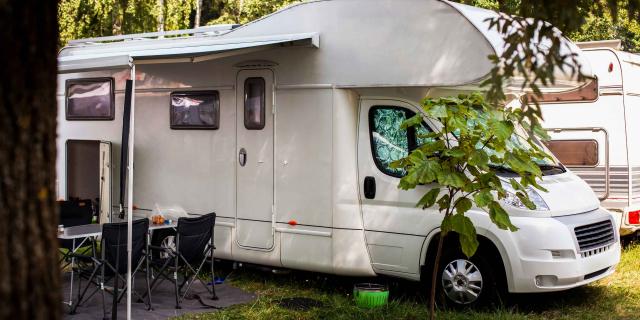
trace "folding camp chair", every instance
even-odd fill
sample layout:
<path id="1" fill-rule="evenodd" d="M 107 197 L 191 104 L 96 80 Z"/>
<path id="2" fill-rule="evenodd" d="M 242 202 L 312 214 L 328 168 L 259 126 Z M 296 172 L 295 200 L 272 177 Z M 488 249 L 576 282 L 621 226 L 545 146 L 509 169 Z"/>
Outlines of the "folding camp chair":
<path id="1" fill-rule="evenodd" d="M 74 314 L 80 304 L 91 297 L 98 291 L 102 291 L 103 309 L 106 317 L 105 292 L 112 294 L 114 300 L 114 305 L 122 299 L 127 290 L 125 276 L 127 272 L 127 222 L 102 224 L 101 257 L 76 254 L 71 255 L 79 261 L 79 267 L 76 271 L 79 275 L 79 284 L 78 297 L 69 314 Z M 136 266 L 132 270 L 132 288 L 136 273 L 141 269 L 142 265 L 146 264 L 147 308 L 151 310 L 151 303 L 149 276 L 148 244 L 147 237 L 149 229 L 149 219 L 139 219 L 132 223 L 132 246 L 131 256 L 132 266 Z M 120 281 L 124 281 L 125 285 L 116 296 Z M 95 290 L 87 296 L 87 290 L 94 285 Z M 132 293 L 142 300 L 143 297 L 133 289 Z M 109 288 L 105 285 L 113 279 L 113 287 Z M 82 289 L 81 279 L 86 279 L 86 286 Z"/>
<path id="2" fill-rule="evenodd" d="M 179 218 L 177 224 L 177 230 L 175 238 L 175 248 L 170 248 L 150 246 L 151 250 L 155 250 L 165 254 L 159 254 L 157 258 L 151 258 L 151 264 L 157 271 L 155 276 L 151 285 L 152 290 L 164 280 L 174 281 L 175 287 L 176 309 L 182 308 L 180 305 L 188 292 L 193 282 L 200 272 L 208 257 L 210 258 L 211 274 L 211 289 L 204 282 L 203 284 L 206 289 L 210 293 L 213 300 L 217 300 L 214 283 L 214 262 L 213 253 L 215 248 L 213 244 L 214 229 L 216 214 L 212 213 L 194 218 Z M 182 275 L 183 279 L 180 285 L 178 275 Z M 181 290 L 186 285 L 185 291 Z"/>
<path id="3" fill-rule="evenodd" d="M 93 214 L 93 209 L 90 201 L 58 201 L 59 209 L 59 224 L 63 225 L 67 227 L 89 224 L 92 222 Z M 71 262 L 71 258 L 69 254 L 76 251 L 80 247 L 86 244 L 86 238 L 72 239 L 59 239 L 59 248 L 62 255 L 59 262 L 63 269 L 67 267 Z"/>

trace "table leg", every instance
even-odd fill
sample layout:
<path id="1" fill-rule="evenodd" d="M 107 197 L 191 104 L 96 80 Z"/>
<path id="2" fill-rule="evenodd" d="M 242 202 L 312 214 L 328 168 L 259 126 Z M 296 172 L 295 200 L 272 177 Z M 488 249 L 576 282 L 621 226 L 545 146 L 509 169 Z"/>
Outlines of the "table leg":
<path id="1" fill-rule="evenodd" d="M 72 257 L 71 260 L 71 272 L 70 287 L 69 302 L 69 306 L 72 306 L 73 298 L 73 285 L 74 273 L 74 269 L 75 257 Z M 76 238 L 72 239 L 72 252 L 75 253 L 76 249 L 75 244 Z"/>

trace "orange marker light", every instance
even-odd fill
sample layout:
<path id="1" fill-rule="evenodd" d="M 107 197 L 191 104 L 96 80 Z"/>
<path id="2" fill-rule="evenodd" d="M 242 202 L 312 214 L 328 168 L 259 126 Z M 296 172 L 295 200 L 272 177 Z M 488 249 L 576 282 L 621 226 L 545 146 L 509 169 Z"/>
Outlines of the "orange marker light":
<path id="1" fill-rule="evenodd" d="M 287 223 L 292 226 L 293 226 L 297 225 L 297 221 L 295 220 L 291 220 Z"/>

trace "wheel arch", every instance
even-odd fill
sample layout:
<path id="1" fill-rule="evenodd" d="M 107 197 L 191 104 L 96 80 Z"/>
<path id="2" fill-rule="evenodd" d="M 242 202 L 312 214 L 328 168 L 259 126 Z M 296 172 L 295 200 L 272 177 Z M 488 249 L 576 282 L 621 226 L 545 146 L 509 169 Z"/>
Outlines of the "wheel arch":
<path id="1" fill-rule="evenodd" d="M 500 263 L 502 268 L 499 269 L 500 273 L 500 279 L 509 291 L 513 285 L 512 268 L 506 250 L 502 244 L 493 233 L 478 228 L 477 233 L 478 240 L 480 244 L 478 249 L 483 254 L 487 254 L 492 263 Z M 420 277 L 421 281 L 430 281 L 432 264 L 436 254 L 437 246 L 440 234 L 440 228 L 431 231 L 426 237 L 421 250 L 420 261 Z M 453 246 L 457 245 L 457 234 L 451 232 L 445 240 L 444 246 Z"/>

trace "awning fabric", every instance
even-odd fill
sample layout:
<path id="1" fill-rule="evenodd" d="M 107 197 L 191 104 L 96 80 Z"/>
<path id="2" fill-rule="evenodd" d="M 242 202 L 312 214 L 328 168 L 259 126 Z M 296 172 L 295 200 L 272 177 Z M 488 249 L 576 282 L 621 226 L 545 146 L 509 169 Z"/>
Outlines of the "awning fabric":
<path id="1" fill-rule="evenodd" d="M 66 56 L 64 49 L 58 60 L 58 73 L 68 73 L 108 69 L 127 68 L 137 61 L 159 59 L 171 59 L 186 58 L 193 62 L 205 60 L 207 56 L 223 53 L 231 53 L 225 56 L 245 53 L 248 49 L 260 50 L 278 46 L 304 46 L 319 47 L 319 35 L 315 33 L 306 33 L 302 34 L 290 34 L 243 38 L 234 38 L 220 39 L 205 37 L 170 38 L 161 40 L 133 40 L 125 45 L 106 48 L 98 44 L 85 44 L 80 48 L 68 47 L 73 49 Z"/>

